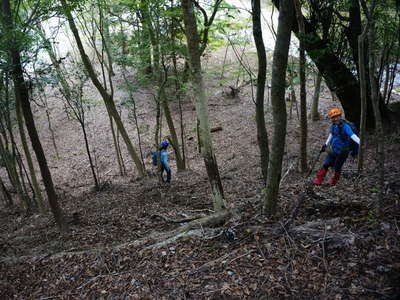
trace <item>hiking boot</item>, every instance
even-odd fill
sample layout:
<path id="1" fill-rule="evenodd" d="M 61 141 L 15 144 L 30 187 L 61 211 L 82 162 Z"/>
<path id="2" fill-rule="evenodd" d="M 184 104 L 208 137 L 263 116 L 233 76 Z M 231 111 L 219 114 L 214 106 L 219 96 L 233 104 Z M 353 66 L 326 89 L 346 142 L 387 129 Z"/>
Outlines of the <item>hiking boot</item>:
<path id="1" fill-rule="evenodd" d="M 328 183 L 328 185 L 334 186 L 335 185 L 336 185 L 340 177 L 340 173 L 336 172 L 334 174 Z"/>
<path id="2" fill-rule="evenodd" d="M 315 179 L 314 179 L 313 183 L 316 185 L 320 185 L 322 184 L 324 179 L 326 175 L 328 170 L 322 167 L 318 172 Z"/>

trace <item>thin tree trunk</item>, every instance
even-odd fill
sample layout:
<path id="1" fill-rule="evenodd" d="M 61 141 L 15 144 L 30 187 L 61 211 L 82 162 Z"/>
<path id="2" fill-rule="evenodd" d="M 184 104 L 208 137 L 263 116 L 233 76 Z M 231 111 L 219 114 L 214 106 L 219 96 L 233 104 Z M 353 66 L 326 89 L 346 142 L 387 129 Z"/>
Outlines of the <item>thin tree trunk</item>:
<path id="1" fill-rule="evenodd" d="M 265 185 L 267 181 L 269 156 L 268 135 L 266 128 L 264 106 L 264 97 L 266 78 L 267 61 L 264 44 L 262 36 L 262 30 L 260 14 L 260 0 L 252 0 L 252 12 L 253 30 L 253 34 L 257 50 L 258 60 L 257 90 L 256 93 L 256 113 L 257 135 L 258 144 L 260 152 L 260 161 L 263 179 L 263 184 Z"/>
<path id="2" fill-rule="evenodd" d="M 186 165 L 185 142 L 185 132 L 183 116 L 183 110 L 181 98 L 181 84 L 179 80 L 179 75 L 177 65 L 177 57 L 175 49 L 173 49 L 172 59 L 175 78 L 174 79 L 176 95 L 177 101 L 178 99 L 179 114 L 180 136 L 181 141 L 182 157 L 183 168 L 186 169 Z M 176 41 L 177 23 L 174 17 L 171 24 L 171 39 L 174 44 Z M 183 76 L 182 80 L 185 84 L 187 81 L 187 76 Z M 173 4 L 173 0 L 171 2 L 171 7 Z"/>
<path id="3" fill-rule="evenodd" d="M 361 105 L 360 128 L 360 142 L 357 166 L 358 170 L 358 173 L 362 172 L 364 160 L 365 147 L 366 123 L 366 116 L 367 88 L 366 74 L 365 65 L 365 40 L 368 28 L 368 24 L 367 24 L 358 39 L 358 49 L 359 57 L 358 55 L 359 63 L 358 61 L 359 71 L 360 90 L 361 100 Z"/>
<path id="4" fill-rule="evenodd" d="M 12 75 L 14 83 L 14 88 L 16 101 L 20 101 L 26 125 L 31 141 L 35 153 L 38 161 L 45 187 L 51 209 L 57 224 L 62 231 L 67 230 L 67 225 L 64 219 L 62 211 L 59 206 L 51 175 L 43 149 L 37 132 L 30 105 L 28 91 L 24 80 L 20 54 L 18 47 L 19 42 L 17 41 L 12 33 L 13 27 L 12 15 L 9 0 L 2 0 L 3 19 L 6 30 L 12 39 L 10 40 L 9 49 L 12 65 Z"/>
<path id="5" fill-rule="evenodd" d="M 8 173 L 10 181 L 16 190 L 19 199 L 23 208 L 27 210 L 30 208 L 29 203 L 24 193 L 22 185 L 16 169 L 16 166 L 15 161 L 11 161 L 10 157 L 11 155 L 4 144 L 1 138 L 0 139 L 0 152 L 2 155 L 2 157 Z"/>
<path id="6" fill-rule="evenodd" d="M 208 114 L 208 99 L 205 92 L 204 80 L 203 80 L 200 56 L 200 47 L 199 38 L 193 4 L 192 0 L 181 0 L 182 5 L 184 22 L 188 48 L 189 59 L 192 76 L 192 82 L 196 98 L 196 111 L 199 124 L 199 133 L 203 149 L 202 153 L 207 171 L 208 177 L 211 185 L 214 209 L 218 211 L 226 208 L 224 197 L 223 189 L 220 177 L 216 158 L 214 154 L 213 149 Z"/>
<path id="7" fill-rule="evenodd" d="M 29 150 L 23 125 L 23 120 L 20 102 L 16 100 L 16 113 L 18 128 L 20 134 L 21 142 L 24 152 L 31 178 L 34 192 L 38 203 L 39 209 L 42 214 L 46 214 L 46 211 L 43 198 L 42 193 L 40 189 L 35 170 L 33 164 L 32 158 Z"/>
<path id="8" fill-rule="evenodd" d="M 179 143 L 174 124 L 166 97 L 164 90 L 164 86 L 161 92 L 161 104 L 164 111 L 164 115 L 171 135 L 172 145 L 175 153 L 177 166 L 178 171 L 182 171 L 186 169 L 185 168 L 179 147 Z"/>
<path id="9" fill-rule="evenodd" d="M 115 152 L 117 159 L 118 164 L 121 177 L 125 175 L 124 172 L 122 161 L 121 152 L 119 147 L 118 146 L 117 140 L 114 127 L 113 121 L 112 117 L 110 113 L 108 113 L 109 117 L 110 127 L 112 135 L 112 138 L 114 146 Z"/>
<path id="10" fill-rule="evenodd" d="M 368 32 L 368 43 L 369 61 L 369 65 L 370 73 L 369 71 L 371 90 L 372 102 L 375 115 L 375 125 L 377 145 L 377 162 L 379 178 L 378 181 L 379 186 L 379 190 L 377 206 L 377 210 L 380 211 L 383 205 L 384 197 L 384 165 L 385 161 L 384 148 L 384 135 L 382 121 L 380 112 L 379 107 L 379 93 L 375 76 L 376 68 L 376 60 L 374 50 L 376 45 L 375 32 L 375 19 L 374 12 L 375 0 L 374 0 L 371 8 L 369 14 L 369 18 L 370 26 Z"/>
<path id="11" fill-rule="evenodd" d="M 50 113 L 47 105 L 47 101 L 45 98 L 43 101 L 45 104 L 45 110 L 48 123 L 48 128 L 51 134 L 51 138 L 54 149 L 55 150 L 57 159 L 59 159 L 59 153 L 58 148 L 56 142 L 54 131 L 51 124 Z M 44 97 L 46 97 L 45 95 Z"/>
<path id="12" fill-rule="evenodd" d="M 85 124 L 80 122 L 81 128 L 83 133 L 85 144 L 85 146 L 87 153 L 93 178 L 94 179 L 95 187 L 96 190 L 99 190 L 100 185 L 99 184 L 95 170 L 93 162 L 91 155 L 90 149 L 85 127 Z"/>
<path id="13" fill-rule="evenodd" d="M 110 90 L 110 97 L 113 102 L 114 96 L 114 91 L 112 79 L 113 70 L 112 65 L 112 58 L 107 46 L 108 40 L 105 39 L 103 32 L 107 26 L 104 27 L 102 10 L 101 7 L 99 12 L 100 18 L 98 25 L 96 21 L 93 16 L 92 20 L 96 23 L 102 38 L 102 47 L 101 52 L 98 51 L 95 40 L 95 34 L 93 32 L 92 45 L 100 62 L 100 65 L 102 73 L 102 77 L 105 90 L 108 90 L 107 81 L 109 82 Z M 112 138 L 119 168 L 121 177 L 125 175 L 125 167 L 119 142 L 118 129 L 116 133 L 115 131 L 113 121 L 109 108 L 107 108 L 107 112 L 109 116 L 110 127 L 112 134 Z M 104 52 L 105 50 L 109 64 L 105 64 Z M 105 68 L 106 70 L 107 68 L 108 78 L 107 80 Z"/>
<path id="14" fill-rule="evenodd" d="M 322 80 L 322 76 L 320 72 L 317 72 L 315 87 L 314 92 L 312 105 L 311 112 L 311 120 L 313 121 L 317 121 L 320 119 L 320 115 L 318 110 L 320 94 Z"/>
<path id="15" fill-rule="evenodd" d="M 133 92 L 127 77 L 126 74 L 126 67 L 123 63 L 122 66 L 122 75 L 124 79 L 124 81 L 128 89 L 129 95 L 130 98 L 133 105 L 133 114 L 136 131 L 138 139 L 138 144 L 140 155 L 141 160 L 144 167 L 145 168 L 144 158 L 142 148 L 142 144 L 141 137 L 137 115 L 136 101 L 135 101 Z"/>
<path id="16" fill-rule="evenodd" d="M 296 13 L 297 20 L 299 28 L 299 46 L 300 50 L 299 65 L 300 89 L 300 160 L 301 172 L 304 173 L 308 170 L 307 158 L 307 114 L 306 91 L 306 80 L 305 67 L 306 61 L 305 59 L 304 38 L 305 31 L 303 18 L 301 10 L 301 5 L 299 0 L 293 0 L 294 5 Z"/>
<path id="17" fill-rule="evenodd" d="M 282 166 L 282 161 L 284 152 L 286 131 L 287 120 L 285 98 L 286 71 L 288 58 L 288 53 L 291 35 L 291 28 L 294 9 L 292 0 L 281 0 L 279 13 L 277 37 L 273 56 L 273 60 L 271 88 L 271 99 L 273 114 L 273 118 L 274 128 L 271 149 L 273 149 L 270 154 L 267 184 L 263 208 L 263 212 L 273 214 L 276 212 L 277 208 L 279 189 L 279 184 L 281 176 Z"/>
<path id="18" fill-rule="evenodd" d="M 127 147 L 129 153 L 131 157 L 134 162 L 140 176 L 145 176 L 144 169 L 139 157 L 136 152 L 131 142 L 127 132 L 124 126 L 113 101 L 111 96 L 102 85 L 98 78 L 88 57 L 85 51 L 77 28 L 71 13 L 70 9 L 67 4 L 65 0 L 60 0 L 65 14 L 68 20 L 69 25 L 72 32 L 76 41 L 83 63 L 93 83 L 101 95 L 106 106 L 107 106 L 112 117 L 115 121 L 116 125 L 122 136 Z"/>

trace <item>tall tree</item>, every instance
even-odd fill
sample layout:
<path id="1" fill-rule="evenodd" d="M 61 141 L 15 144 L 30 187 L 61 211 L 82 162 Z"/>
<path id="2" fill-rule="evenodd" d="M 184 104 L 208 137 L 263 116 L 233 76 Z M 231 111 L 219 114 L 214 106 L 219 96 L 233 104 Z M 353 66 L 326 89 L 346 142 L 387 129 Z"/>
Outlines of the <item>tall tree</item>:
<path id="1" fill-rule="evenodd" d="M 260 14 L 260 0 L 252 0 L 252 11 L 253 35 L 257 51 L 258 61 L 257 89 L 256 92 L 256 113 L 257 135 L 258 144 L 260 152 L 261 166 L 263 181 L 264 186 L 267 180 L 269 156 L 268 135 L 266 128 L 264 106 L 264 95 L 266 79 L 267 59 L 262 34 L 262 30 Z"/>
<path id="2" fill-rule="evenodd" d="M 226 207 L 225 203 L 223 190 L 216 158 L 214 153 L 210 129 L 208 114 L 208 99 L 206 95 L 203 77 L 202 75 L 201 58 L 202 49 L 200 49 L 200 41 L 197 26 L 196 18 L 194 12 L 193 0 L 181 0 L 185 29 L 192 80 L 196 101 L 196 108 L 197 118 L 199 122 L 199 134 L 201 139 L 202 153 L 207 171 L 212 190 L 213 202 L 215 210 L 221 210 Z"/>
<path id="3" fill-rule="evenodd" d="M 274 130 L 273 131 L 272 142 L 269 163 L 267 184 L 263 208 L 264 213 L 274 213 L 277 208 L 278 197 L 282 166 L 282 161 L 284 152 L 287 118 L 285 98 L 286 72 L 288 58 L 288 54 L 291 35 L 291 29 L 294 13 L 294 9 L 292 0 L 281 0 L 279 13 L 277 34 L 273 57 L 271 88 L 271 102 L 272 106 Z"/>
<path id="4" fill-rule="evenodd" d="M 359 83 L 356 77 L 346 65 L 333 51 L 335 42 L 328 38 L 323 39 L 319 36 L 316 22 L 311 22 L 303 17 L 305 28 L 305 33 L 307 37 L 304 44 L 305 49 L 310 57 L 317 66 L 330 90 L 335 92 L 345 112 L 347 119 L 358 124 L 360 123 L 360 92 Z M 374 119 L 371 100 L 369 97 L 368 102 L 367 120 L 372 123 L 366 124 L 371 127 Z M 293 15 L 292 30 L 295 34 L 299 33 L 298 26 L 295 15 Z M 380 111 L 383 116 L 386 116 L 387 111 L 382 100 L 379 104 Z M 279 4 L 281 0 L 272 0 L 275 6 L 279 8 Z"/>
<path id="5" fill-rule="evenodd" d="M 304 22 L 301 10 L 301 5 L 299 0 L 293 0 L 294 5 L 299 29 L 299 53 L 300 51 L 299 60 L 299 66 L 300 88 L 300 162 L 301 170 L 303 173 L 307 171 L 307 114 L 306 91 L 306 79 L 305 68 L 306 64 L 304 44 L 305 34 Z"/>
<path id="6" fill-rule="evenodd" d="M 360 85 L 361 105 L 360 128 L 360 151 L 359 151 L 357 164 L 358 172 L 361 172 L 363 168 L 365 147 L 365 142 L 366 120 L 366 112 L 367 92 L 367 87 L 365 59 L 365 42 L 367 34 L 368 26 L 368 22 L 364 28 L 363 32 L 358 38 L 358 52 L 360 53 L 358 57 L 359 61 L 359 75 Z"/>
<path id="7" fill-rule="evenodd" d="M 377 143 L 377 155 L 376 159 L 378 168 L 379 177 L 378 181 L 379 185 L 379 190 L 377 206 L 379 211 L 383 205 L 384 193 L 384 165 L 385 161 L 384 146 L 384 134 L 381 116 L 379 110 L 379 92 L 376 79 L 376 53 L 375 55 L 376 47 L 376 35 L 375 31 L 376 21 L 375 8 L 376 4 L 376 0 L 373 0 L 371 6 L 368 8 L 365 0 L 362 0 L 361 2 L 369 23 L 368 32 L 368 46 L 370 87 L 372 98 L 372 102 L 375 115 L 375 131 Z"/>
<path id="8" fill-rule="evenodd" d="M 88 73 L 90 78 L 102 97 L 106 107 L 108 111 L 116 123 L 118 129 L 122 136 L 127 147 L 129 153 L 131 157 L 134 162 L 140 176 L 145 176 L 144 167 L 140 159 L 134 148 L 126 130 L 113 100 L 111 96 L 99 80 L 96 74 L 92 64 L 89 58 L 86 53 L 76 25 L 69 6 L 66 2 L 66 0 L 60 0 L 64 13 L 67 18 L 70 28 L 73 34 L 79 50 L 84 65 Z"/>
<path id="9" fill-rule="evenodd" d="M 14 85 L 14 89 L 16 101 L 20 102 L 24 117 L 26 126 L 29 134 L 33 149 L 35 153 L 38 162 L 48 198 L 49 203 L 57 224 L 61 230 L 67 230 L 67 225 L 64 219 L 62 211 L 59 205 L 52 178 L 42 146 L 37 132 L 29 100 L 29 96 L 27 86 L 24 79 L 19 44 L 16 33 L 14 30 L 13 13 L 12 13 L 9 0 L 2 0 L 2 12 L 1 16 L 5 32 L 9 40 L 8 46 L 12 64 L 11 68 Z"/>

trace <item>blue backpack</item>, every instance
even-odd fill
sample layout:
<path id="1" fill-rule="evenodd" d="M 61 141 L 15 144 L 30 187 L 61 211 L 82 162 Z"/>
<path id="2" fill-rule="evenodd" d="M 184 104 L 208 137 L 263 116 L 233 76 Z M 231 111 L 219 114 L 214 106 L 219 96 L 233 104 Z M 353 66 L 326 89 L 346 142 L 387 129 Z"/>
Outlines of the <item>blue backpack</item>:
<path id="1" fill-rule="evenodd" d="M 158 164 L 158 158 L 159 154 L 158 151 L 156 152 L 151 152 L 151 154 L 152 162 L 153 166 L 157 166 Z"/>
<path id="2" fill-rule="evenodd" d="M 359 146 L 356 142 L 351 139 L 350 140 L 349 147 L 349 151 L 352 156 L 352 157 L 356 157 L 358 154 L 359 150 Z M 359 131 L 355 124 L 351 122 L 344 120 L 342 120 L 345 124 L 349 125 L 352 130 L 357 136 L 359 135 Z M 346 141 L 346 135 L 343 129 L 343 126 L 339 126 L 339 136 L 342 141 Z"/>

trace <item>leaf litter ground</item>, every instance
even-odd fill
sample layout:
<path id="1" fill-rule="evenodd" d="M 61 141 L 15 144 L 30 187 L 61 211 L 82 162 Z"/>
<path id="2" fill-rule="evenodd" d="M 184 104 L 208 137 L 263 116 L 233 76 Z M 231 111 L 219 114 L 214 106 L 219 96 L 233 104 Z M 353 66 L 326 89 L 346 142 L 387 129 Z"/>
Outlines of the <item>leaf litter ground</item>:
<path id="1" fill-rule="evenodd" d="M 51 216 L 27 214 L 17 208 L 1 208 L 0 289 L 1 298 L 68 299 L 96 298 L 105 299 L 270 299 L 285 298 L 308 299 L 395 299 L 400 296 L 400 250 L 399 246 L 400 190 L 398 153 L 400 149 L 398 127 L 387 134 L 385 192 L 385 202 L 380 216 L 373 210 L 377 197 L 377 172 L 374 157 L 374 137 L 369 135 L 365 173 L 357 176 L 353 162 L 346 163 L 341 181 L 336 187 L 316 187 L 306 190 L 304 176 L 298 172 L 298 121 L 295 114 L 289 121 L 283 180 L 280 192 L 280 213 L 272 218 L 260 215 L 260 206 L 262 185 L 253 106 L 249 89 L 244 88 L 237 99 L 228 99 L 214 78 L 209 78 L 211 126 L 221 126 L 224 130 L 213 133 L 213 140 L 227 199 L 241 210 L 232 219 L 216 228 L 201 228 L 201 236 L 178 239 L 162 247 L 148 248 L 151 242 L 135 247 L 132 242 L 145 239 L 155 232 L 165 232 L 183 226 L 175 221 L 197 215 L 209 215 L 212 211 L 210 189 L 201 156 L 196 152 L 195 131 L 195 112 L 189 99 L 184 99 L 184 113 L 189 170 L 178 174 L 174 172 L 172 186 L 160 185 L 155 177 L 139 180 L 135 178 L 132 162 L 126 160 L 128 176 L 120 176 L 115 160 L 105 112 L 101 105 L 94 108 L 89 117 L 92 147 L 95 151 L 105 187 L 102 192 L 93 191 L 89 169 L 78 126 L 65 118 L 59 103 L 53 98 L 52 116 L 60 157 L 56 158 L 44 117 L 38 112 L 38 124 L 60 198 L 60 203 L 70 223 L 70 233 L 60 235 Z M 135 96 L 140 100 L 139 116 L 147 165 L 150 170 L 150 153 L 155 109 L 150 97 L 143 90 Z M 325 140 L 329 123 L 326 119 L 309 123 L 309 160 L 314 159 L 321 143 Z M 321 112 L 333 105 L 326 93 L 322 93 Z M 271 115 L 267 114 L 269 133 L 272 126 Z M 298 209 L 291 220 L 291 213 L 296 204 Z M 174 103 L 172 108 L 178 119 L 177 107 Z M 175 162 L 172 154 L 171 161 L 174 171 Z M 127 124 L 129 118 L 122 112 Z"/>

